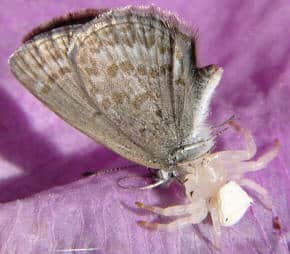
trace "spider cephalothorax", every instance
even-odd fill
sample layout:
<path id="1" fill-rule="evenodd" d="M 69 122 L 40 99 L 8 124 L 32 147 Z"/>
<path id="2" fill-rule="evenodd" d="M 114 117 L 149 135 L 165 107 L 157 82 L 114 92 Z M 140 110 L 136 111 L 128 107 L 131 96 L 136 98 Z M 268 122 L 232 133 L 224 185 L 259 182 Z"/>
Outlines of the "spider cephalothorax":
<path id="1" fill-rule="evenodd" d="M 280 143 L 276 141 L 273 148 L 255 161 L 249 161 L 256 153 L 256 145 L 250 131 L 238 125 L 235 121 L 232 120 L 228 123 L 244 136 L 246 142 L 246 146 L 244 150 L 232 150 L 218 152 L 207 154 L 195 160 L 179 163 L 179 165 L 184 171 L 184 184 L 186 196 L 190 200 L 190 204 L 173 206 L 163 208 L 155 206 L 147 206 L 140 202 L 136 202 L 137 206 L 161 215 L 168 216 L 186 216 L 166 224 L 154 223 L 144 221 L 140 221 L 139 224 L 147 228 L 160 229 L 175 229 L 186 225 L 199 223 L 204 220 L 209 212 L 216 233 L 219 239 L 221 231 L 221 226 L 230 226 L 238 222 L 243 216 L 252 202 L 252 198 L 243 190 L 242 186 L 253 190 L 261 195 L 261 200 L 267 208 L 271 208 L 271 202 L 265 189 L 250 179 L 243 178 L 245 173 L 262 169 L 278 154 Z"/>

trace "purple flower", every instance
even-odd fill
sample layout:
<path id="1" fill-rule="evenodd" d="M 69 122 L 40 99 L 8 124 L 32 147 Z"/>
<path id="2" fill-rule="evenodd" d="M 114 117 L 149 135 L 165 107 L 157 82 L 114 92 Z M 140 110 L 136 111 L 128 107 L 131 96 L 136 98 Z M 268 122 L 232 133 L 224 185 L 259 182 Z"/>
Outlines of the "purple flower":
<path id="1" fill-rule="evenodd" d="M 163 232 L 146 230 L 137 225 L 136 220 L 161 220 L 158 216 L 134 208 L 134 202 L 138 200 L 148 204 L 168 205 L 181 203 L 183 199 L 182 189 L 174 185 L 167 189 L 156 189 L 148 191 L 131 191 L 118 188 L 117 181 L 121 176 L 143 174 L 147 171 L 139 167 L 110 174 L 82 179 L 82 172 L 97 169 L 109 168 L 133 164 L 101 146 L 97 144 L 64 122 L 44 106 L 20 85 L 9 71 L 7 60 L 10 54 L 20 45 L 21 37 L 35 26 L 56 16 L 72 11 L 90 7 L 99 8 L 139 4 L 139 1 L 108 1 L 102 5 L 91 1 L 11 1 L 3 0 L 1 5 L 0 30 L 0 170 L 0 253 L 53 253 L 57 250 L 75 248 L 95 248 L 97 254 L 124 253 L 217 253 L 210 243 L 213 237 L 212 226 L 206 222 L 197 227 L 188 227 L 174 232 Z M 193 26 L 199 28 L 199 65 L 218 64 L 224 68 L 224 76 L 216 92 L 211 105 L 211 122 L 215 123 L 226 119 L 234 113 L 240 123 L 252 131 L 259 149 L 258 155 L 264 151 L 278 138 L 282 144 L 279 156 L 263 170 L 248 176 L 268 189 L 273 201 L 273 212 L 268 211 L 257 201 L 237 225 L 229 228 L 223 228 L 222 253 L 228 254 L 253 253 L 288 253 L 287 236 L 289 245 L 290 209 L 290 133 L 289 129 L 290 117 L 290 84 L 289 37 L 290 7 L 287 0 L 265 1 L 198 0 L 193 2 L 181 0 L 172 2 L 154 1 L 156 5 L 176 13 Z M 219 138 L 218 150 L 242 147 L 242 140 L 233 131 L 228 131 Z M 280 219 L 281 227 L 273 225 L 272 221 L 277 215 Z M 142 4 L 149 4 L 153 1 L 143 1 Z"/>

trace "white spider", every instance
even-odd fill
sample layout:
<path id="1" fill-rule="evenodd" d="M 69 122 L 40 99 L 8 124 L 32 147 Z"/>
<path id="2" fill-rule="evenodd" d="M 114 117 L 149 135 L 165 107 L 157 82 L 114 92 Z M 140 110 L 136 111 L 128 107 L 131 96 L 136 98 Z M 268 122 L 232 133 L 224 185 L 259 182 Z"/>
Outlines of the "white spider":
<path id="1" fill-rule="evenodd" d="M 185 217 L 177 219 L 167 224 L 155 223 L 143 221 L 139 221 L 139 225 L 147 228 L 156 229 L 167 230 L 179 228 L 191 224 L 196 224 L 201 222 L 210 214 L 218 242 L 221 234 L 221 226 L 230 226 L 238 222 L 243 216 L 251 204 L 253 199 L 239 186 L 243 186 L 257 192 L 262 197 L 261 201 L 267 208 L 271 209 L 271 201 L 268 196 L 266 189 L 253 181 L 243 177 L 245 173 L 259 170 L 264 168 L 278 153 L 280 145 L 278 140 L 276 140 L 273 148 L 261 156 L 255 161 L 249 161 L 256 153 L 256 145 L 250 131 L 238 125 L 235 121 L 231 120 L 229 124 L 244 136 L 246 143 L 246 148 L 243 150 L 224 151 L 208 154 L 198 159 L 188 162 L 182 163 L 180 166 L 188 172 L 184 178 L 184 185 L 187 198 L 190 200 L 190 204 L 173 206 L 163 208 L 156 206 L 145 205 L 140 202 L 136 202 L 136 206 L 164 216 L 185 216 Z"/>

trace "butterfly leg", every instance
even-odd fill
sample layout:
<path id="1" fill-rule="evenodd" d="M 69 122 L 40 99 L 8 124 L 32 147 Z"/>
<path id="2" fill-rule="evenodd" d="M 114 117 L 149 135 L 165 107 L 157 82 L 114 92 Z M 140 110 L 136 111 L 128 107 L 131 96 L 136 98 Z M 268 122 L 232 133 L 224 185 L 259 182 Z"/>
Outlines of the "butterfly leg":
<path id="1" fill-rule="evenodd" d="M 157 223 L 143 221 L 139 221 L 138 224 L 143 227 L 152 229 L 163 230 L 172 230 L 184 227 L 185 226 L 191 224 L 196 224 L 201 222 L 204 218 L 204 216 L 200 216 L 200 214 L 194 214 L 183 218 L 177 219 L 167 224 Z"/>
<path id="2" fill-rule="evenodd" d="M 270 210 L 272 209 L 272 202 L 270 198 L 266 189 L 257 183 L 249 179 L 243 178 L 239 180 L 238 183 L 242 186 L 252 190 L 256 192 L 260 195 L 261 195 L 262 199 L 260 199 L 260 200 L 265 207 Z"/>

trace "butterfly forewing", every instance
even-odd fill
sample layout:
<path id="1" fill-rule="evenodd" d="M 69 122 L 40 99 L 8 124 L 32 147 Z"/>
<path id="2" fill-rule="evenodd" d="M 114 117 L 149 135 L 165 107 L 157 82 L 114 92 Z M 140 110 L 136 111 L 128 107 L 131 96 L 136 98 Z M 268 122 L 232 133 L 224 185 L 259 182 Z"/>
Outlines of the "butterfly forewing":
<path id="1" fill-rule="evenodd" d="M 28 43 L 24 44 L 21 48 L 16 51 L 10 59 L 10 65 L 12 70 L 15 75 L 32 93 L 50 106 L 53 111 L 60 112 L 63 118 L 71 118 L 70 115 L 78 114 L 77 111 L 82 112 L 84 108 L 88 109 L 84 112 L 89 115 L 93 114 L 94 110 L 87 102 L 81 88 L 77 84 L 74 73 L 72 69 L 66 53 L 75 27 L 68 27 L 65 29 L 59 29 L 52 33 L 48 33 L 44 36 L 39 36 Z"/>
<path id="2" fill-rule="evenodd" d="M 97 141 L 111 148 L 125 157 L 136 162 L 146 165 L 146 163 L 158 166 L 152 163 L 151 156 L 138 147 L 129 140 L 104 119 L 104 117 L 91 102 L 82 86 L 77 74 L 72 66 L 67 54 L 73 32 L 75 32 L 76 27 L 66 27 L 57 29 L 51 32 L 38 36 L 21 47 L 11 56 L 10 61 L 11 70 L 20 81 L 38 98 L 51 109 L 74 127 L 80 130 Z"/>
<path id="3" fill-rule="evenodd" d="M 27 42 L 14 53 L 10 60 L 11 69 L 17 78 L 37 97 L 69 123 L 89 136 L 127 158 L 138 163 L 151 167 L 166 169 L 169 164 L 168 155 L 182 145 L 195 142 L 196 135 L 203 119 L 199 115 L 203 116 L 202 111 L 207 112 L 207 105 L 202 105 L 202 98 L 206 87 L 196 86 L 193 74 L 196 67 L 195 50 L 195 40 L 189 32 L 171 15 L 164 14 L 152 8 L 124 8 L 108 12 L 83 25 L 65 26 L 39 35 Z M 212 93 L 204 93 L 210 97 Z"/>

